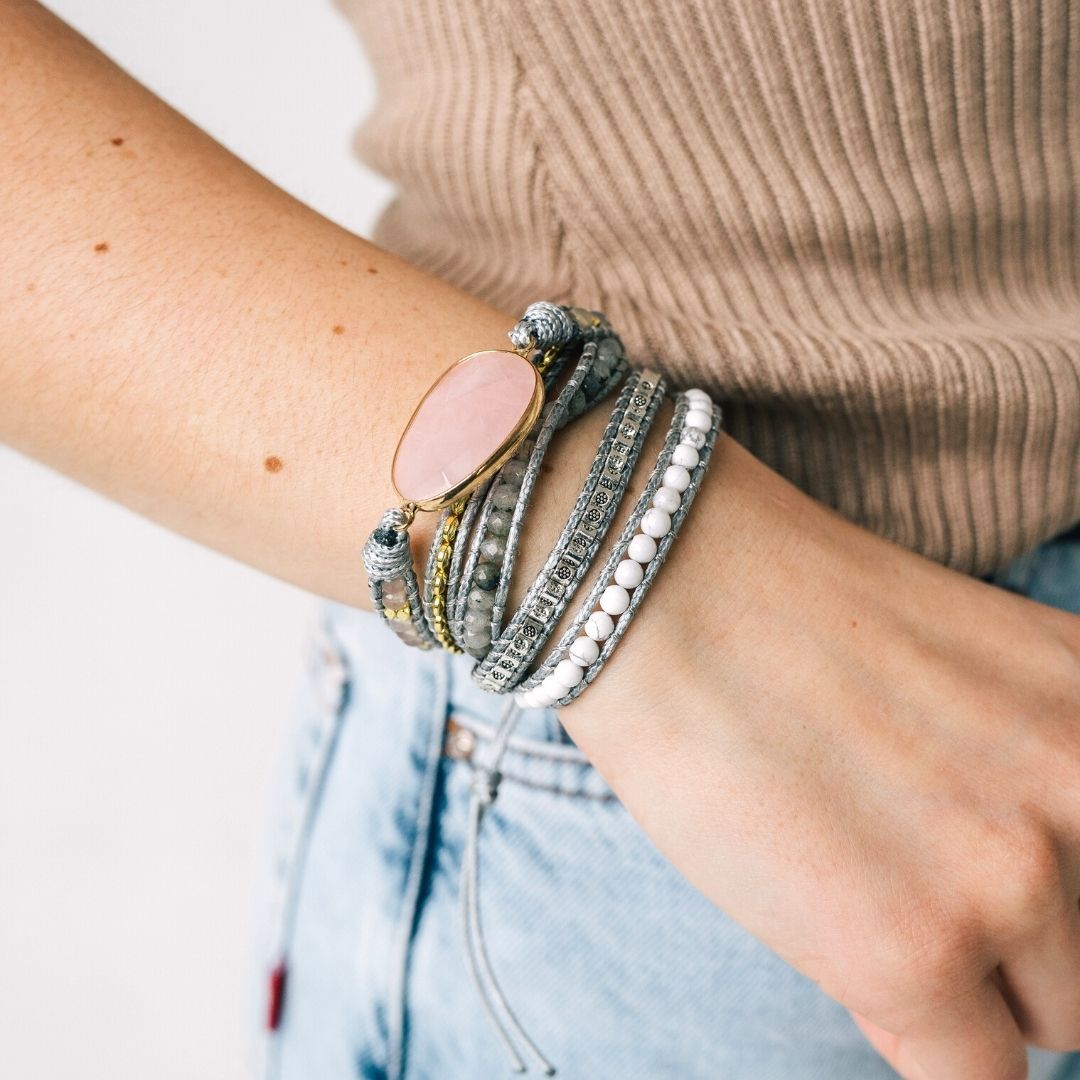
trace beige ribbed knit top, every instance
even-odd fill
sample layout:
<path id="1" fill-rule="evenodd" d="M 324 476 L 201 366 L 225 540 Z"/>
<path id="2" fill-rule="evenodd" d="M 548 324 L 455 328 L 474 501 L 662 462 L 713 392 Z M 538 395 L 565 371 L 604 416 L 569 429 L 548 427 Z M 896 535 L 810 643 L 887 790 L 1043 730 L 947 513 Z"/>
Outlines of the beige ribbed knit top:
<path id="1" fill-rule="evenodd" d="M 339 0 L 357 25 L 377 75 L 378 104 L 357 135 L 360 156 L 400 187 L 373 234 L 376 242 L 512 312 L 538 297 L 600 308 L 611 318 L 635 361 L 657 363 L 679 382 L 704 384 L 723 399 L 728 432 L 797 485 L 866 527 L 958 569 L 985 573 L 1080 517 L 1080 198 L 1080 3 L 1052 0 Z"/>

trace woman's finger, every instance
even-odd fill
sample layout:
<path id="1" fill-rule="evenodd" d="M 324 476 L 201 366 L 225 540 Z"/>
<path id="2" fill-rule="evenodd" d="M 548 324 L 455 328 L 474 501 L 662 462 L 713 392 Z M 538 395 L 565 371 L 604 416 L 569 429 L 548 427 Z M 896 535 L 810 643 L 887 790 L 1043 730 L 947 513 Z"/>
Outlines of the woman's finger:
<path id="1" fill-rule="evenodd" d="M 851 1013 L 861 1029 L 873 1046 L 905 1080 L 970 1080 L 973 1076 L 985 1080 L 1026 1080 L 1028 1072 L 1024 1038 L 1016 1021 L 998 986 L 989 976 L 941 1008 L 930 1008 L 900 1033 L 889 1032 L 857 1013 Z"/>
<path id="2" fill-rule="evenodd" d="M 1004 992 L 1025 1038 L 1031 1044 L 1047 1049 L 1065 1051 L 1080 1049 L 1080 906 L 1076 899 L 1062 898 L 1062 909 L 1035 934 L 1002 961 L 1001 972 Z"/>

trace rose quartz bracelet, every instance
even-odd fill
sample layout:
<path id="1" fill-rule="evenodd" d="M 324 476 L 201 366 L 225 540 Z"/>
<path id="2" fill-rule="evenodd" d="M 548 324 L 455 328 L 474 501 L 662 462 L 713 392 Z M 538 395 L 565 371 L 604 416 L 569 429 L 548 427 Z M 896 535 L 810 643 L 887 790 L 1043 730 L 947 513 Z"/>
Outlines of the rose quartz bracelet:
<path id="1" fill-rule="evenodd" d="M 425 618 L 407 530 L 418 511 L 436 511 L 458 506 L 508 461 L 532 430 L 544 407 L 545 387 L 541 372 L 569 344 L 612 332 L 602 313 L 540 302 L 530 305 L 508 335 L 516 350 L 487 350 L 470 354 L 453 364 L 425 394 L 407 424 L 394 454 L 390 479 L 403 504 L 386 511 L 364 546 L 363 559 L 375 608 L 404 642 L 422 648 L 453 645 L 444 626 L 432 627 Z"/>

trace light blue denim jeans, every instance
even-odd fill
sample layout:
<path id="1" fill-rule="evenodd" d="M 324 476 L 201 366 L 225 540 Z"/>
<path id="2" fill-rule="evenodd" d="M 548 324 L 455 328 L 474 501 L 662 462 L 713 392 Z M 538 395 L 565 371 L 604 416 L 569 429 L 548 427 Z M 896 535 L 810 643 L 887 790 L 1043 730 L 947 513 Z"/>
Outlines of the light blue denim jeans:
<path id="1" fill-rule="evenodd" d="M 285 962 L 277 989 L 278 1025 L 261 1037 L 263 1075 L 274 1080 L 493 1079 L 513 1073 L 467 970 L 457 904 L 471 782 L 503 703 L 472 684 L 467 659 L 406 649 L 369 614 L 327 603 L 314 636 L 307 674 L 296 694 L 294 740 L 283 774 L 282 809 L 260 975 Z M 491 966 L 524 1026 L 566 1080 L 875 1080 L 896 1075 L 868 1045 L 846 1011 L 700 895 L 659 853 L 548 710 L 523 713 L 502 762 L 503 779 L 479 833 L 480 903 Z M 1014 562 L 996 581 L 1042 601 L 1080 612 L 1080 531 L 1075 530 Z M 1080 1056 L 1030 1050 L 1032 1080 L 1080 1079 Z"/>

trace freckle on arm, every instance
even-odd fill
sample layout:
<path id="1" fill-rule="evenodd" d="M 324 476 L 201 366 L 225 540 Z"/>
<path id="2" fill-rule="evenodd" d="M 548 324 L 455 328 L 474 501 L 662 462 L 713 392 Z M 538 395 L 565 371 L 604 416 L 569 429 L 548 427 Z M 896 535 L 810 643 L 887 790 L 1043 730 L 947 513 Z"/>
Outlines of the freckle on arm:
<path id="1" fill-rule="evenodd" d="M 267 456 L 264 462 L 264 466 L 267 472 L 276 473 L 281 471 L 284 463 L 278 456 Z"/>
<path id="2" fill-rule="evenodd" d="M 94 251 L 99 253 L 103 253 L 109 251 L 109 244 L 103 241 L 98 243 L 94 245 Z"/>
<path id="3" fill-rule="evenodd" d="M 123 145 L 124 141 L 123 137 L 118 136 L 114 137 L 110 140 L 113 146 L 119 146 Z"/>
<path id="4" fill-rule="evenodd" d="M 333 326 L 332 330 L 335 335 L 342 335 L 345 331 L 345 327 L 339 324 Z"/>

